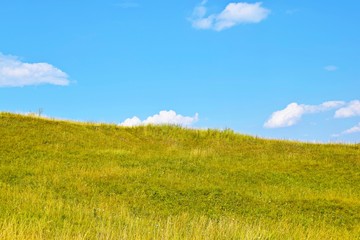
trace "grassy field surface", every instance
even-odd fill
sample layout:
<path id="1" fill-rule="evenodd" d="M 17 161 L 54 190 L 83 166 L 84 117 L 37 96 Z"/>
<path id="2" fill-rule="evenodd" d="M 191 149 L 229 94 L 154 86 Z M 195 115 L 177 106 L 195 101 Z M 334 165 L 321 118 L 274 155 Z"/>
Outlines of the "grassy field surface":
<path id="1" fill-rule="evenodd" d="M 146 126 L 127 128 L 113 125 L 77 123 L 4 113 L 0 113 L 0 239 L 360 239 L 360 145 L 316 144 L 268 140 L 236 134 L 229 130 L 193 130 L 172 126 Z"/>

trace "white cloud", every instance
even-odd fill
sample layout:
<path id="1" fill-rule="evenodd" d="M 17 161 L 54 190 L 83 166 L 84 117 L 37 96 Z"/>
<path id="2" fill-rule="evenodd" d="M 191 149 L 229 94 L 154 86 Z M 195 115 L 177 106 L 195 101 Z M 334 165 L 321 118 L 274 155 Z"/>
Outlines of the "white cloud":
<path id="1" fill-rule="evenodd" d="M 194 117 L 183 116 L 179 114 L 172 110 L 168 111 L 160 111 L 159 113 L 149 117 L 145 120 L 141 121 L 138 117 L 134 116 L 133 118 L 129 118 L 120 124 L 122 126 L 134 126 L 152 124 L 157 125 L 166 124 L 170 124 L 186 126 L 192 125 L 194 123 L 198 121 L 198 113 L 196 113 Z"/>
<path id="2" fill-rule="evenodd" d="M 360 121 L 359 123 L 351 128 L 344 131 L 338 134 L 333 134 L 332 137 L 339 137 L 343 135 L 346 135 L 356 133 L 360 133 Z"/>
<path id="3" fill-rule="evenodd" d="M 133 118 L 128 118 L 123 122 L 119 125 L 124 126 L 134 126 L 141 125 L 142 123 L 142 122 L 138 117 L 134 116 Z"/>
<path id="4" fill-rule="evenodd" d="M 346 104 L 344 101 L 329 101 L 322 103 L 320 106 L 320 108 L 324 109 L 325 111 L 325 109 L 334 108 L 338 108 Z"/>
<path id="5" fill-rule="evenodd" d="M 264 127 L 267 128 L 274 128 L 289 127 L 294 125 L 298 123 L 304 114 L 308 114 L 322 112 L 338 108 L 344 105 L 346 103 L 342 101 L 329 101 L 323 103 L 319 105 L 309 105 L 293 103 L 289 104 L 285 109 L 274 112 L 269 119 L 265 122 Z"/>
<path id="6" fill-rule="evenodd" d="M 335 118 L 346 118 L 356 116 L 360 116 L 360 101 L 358 100 L 354 100 L 347 104 L 348 105 L 344 107 L 339 109 L 335 112 Z"/>
<path id="7" fill-rule="evenodd" d="M 18 87 L 30 85 L 49 84 L 64 86 L 68 85 L 69 83 L 68 77 L 66 73 L 55 67 L 47 63 L 26 63 L 21 61 L 16 57 L 12 56 L 4 55 L 0 53 L 0 87 Z"/>
<path id="8" fill-rule="evenodd" d="M 269 128 L 287 127 L 296 124 L 304 113 L 304 110 L 302 106 L 297 104 L 298 103 L 291 103 L 284 109 L 273 113 L 270 118 L 264 125 L 264 127 Z"/>
<path id="9" fill-rule="evenodd" d="M 216 31 L 220 31 L 240 24 L 251 23 L 258 23 L 265 19 L 269 14 L 270 10 L 262 7 L 262 2 L 252 3 L 239 2 L 237 3 L 229 3 L 222 12 L 216 14 L 212 14 L 206 17 L 207 9 L 205 5 L 208 1 L 204 1 L 198 6 L 194 8 L 193 14 L 191 18 L 192 26 L 198 29 L 211 29 Z"/>
<path id="10" fill-rule="evenodd" d="M 358 124 L 351 128 L 344 131 L 342 134 L 346 134 L 359 133 L 360 131 L 360 121 Z"/>
<path id="11" fill-rule="evenodd" d="M 329 66 L 325 66 L 324 69 L 327 71 L 334 71 L 338 70 L 338 67 L 333 65 L 327 65 Z"/>

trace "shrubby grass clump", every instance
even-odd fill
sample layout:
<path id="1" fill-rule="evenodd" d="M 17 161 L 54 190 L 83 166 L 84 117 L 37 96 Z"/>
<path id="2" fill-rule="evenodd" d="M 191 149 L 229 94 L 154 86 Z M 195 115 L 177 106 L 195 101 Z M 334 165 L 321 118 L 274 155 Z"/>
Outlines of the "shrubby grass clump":
<path id="1" fill-rule="evenodd" d="M 304 239 L 360 239 L 360 145 L 320 144 L 267 140 L 236 134 L 231 131 L 185 129 L 177 126 L 144 126 L 127 128 L 114 125 L 79 123 L 52 120 L 0 112 L 0 239 Z"/>

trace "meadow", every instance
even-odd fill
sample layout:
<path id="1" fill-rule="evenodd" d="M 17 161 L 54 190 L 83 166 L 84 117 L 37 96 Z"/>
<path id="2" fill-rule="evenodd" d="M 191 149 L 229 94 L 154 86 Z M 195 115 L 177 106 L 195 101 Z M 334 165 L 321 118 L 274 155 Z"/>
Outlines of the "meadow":
<path id="1" fill-rule="evenodd" d="M 360 239 L 360 144 L 316 144 L 264 139 L 238 134 L 230 130 L 205 130 L 187 129 L 176 126 L 143 126 L 127 128 L 109 124 L 83 123 L 55 120 L 0 112 L 0 239 Z"/>

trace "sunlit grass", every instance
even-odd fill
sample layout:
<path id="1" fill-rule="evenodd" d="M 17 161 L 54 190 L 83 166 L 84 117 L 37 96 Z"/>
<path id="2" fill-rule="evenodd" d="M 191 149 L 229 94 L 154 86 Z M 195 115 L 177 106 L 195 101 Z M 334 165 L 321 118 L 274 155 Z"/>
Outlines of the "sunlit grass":
<path id="1" fill-rule="evenodd" d="M 236 134 L 229 130 L 190 130 L 175 126 L 147 126 L 128 128 L 112 125 L 66 122 L 4 113 L 0 113 L 0 239 L 200 239 L 360 239 L 360 145 L 320 144 L 267 140 Z"/>

